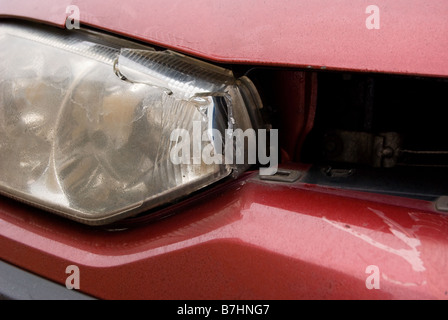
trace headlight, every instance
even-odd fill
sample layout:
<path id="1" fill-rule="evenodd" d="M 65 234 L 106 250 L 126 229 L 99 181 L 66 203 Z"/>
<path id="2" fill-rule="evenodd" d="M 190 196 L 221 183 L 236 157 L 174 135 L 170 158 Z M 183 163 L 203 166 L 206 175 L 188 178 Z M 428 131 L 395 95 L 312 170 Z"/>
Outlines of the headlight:
<path id="1" fill-rule="evenodd" d="M 247 163 L 205 163 L 199 152 L 222 145 L 217 133 L 224 135 L 227 128 L 247 130 L 253 127 L 258 101 L 256 92 L 248 79 L 235 79 L 231 71 L 167 51 L 159 51 L 113 37 L 86 31 L 66 31 L 24 24 L 2 23 L 0 27 L 0 192 L 12 197 L 87 224 L 106 224 L 174 200 L 247 168 Z M 173 132 L 203 137 L 190 142 L 192 148 L 173 150 L 185 136 L 179 134 L 173 139 Z M 173 161 L 173 152 L 179 152 L 181 161 Z M 216 149 L 207 151 L 220 156 L 220 150 Z"/>

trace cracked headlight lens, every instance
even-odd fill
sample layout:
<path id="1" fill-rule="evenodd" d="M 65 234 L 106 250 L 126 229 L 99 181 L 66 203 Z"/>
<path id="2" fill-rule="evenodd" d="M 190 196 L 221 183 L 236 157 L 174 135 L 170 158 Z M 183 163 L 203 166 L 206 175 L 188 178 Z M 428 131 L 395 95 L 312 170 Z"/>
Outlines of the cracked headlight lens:
<path id="1" fill-rule="evenodd" d="M 0 28 L 0 192 L 7 195 L 77 221 L 93 225 L 106 224 L 173 201 L 231 175 L 237 175 L 247 168 L 247 164 L 215 163 L 206 163 L 196 151 L 219 145 L 216 133 L 224 135 L 226 129 L 247 129 L 253 127 L 254 120 L 251 115 L 259 107 L 256 92 L 248 79 L 235 79 L 232 72 L 170 51 L 158 51 L 135 43 L 89 31 L 68 31 L 27 24 L 1 23 Z M 172 139 L 176 129 L 192 137 L 191 148 L 182 150 L 182 161 L 173 161 L 172 152 L 177 142 L 186 137 Z M 221 150 L 217 148 L 211 152 L 219 155 Z"/>

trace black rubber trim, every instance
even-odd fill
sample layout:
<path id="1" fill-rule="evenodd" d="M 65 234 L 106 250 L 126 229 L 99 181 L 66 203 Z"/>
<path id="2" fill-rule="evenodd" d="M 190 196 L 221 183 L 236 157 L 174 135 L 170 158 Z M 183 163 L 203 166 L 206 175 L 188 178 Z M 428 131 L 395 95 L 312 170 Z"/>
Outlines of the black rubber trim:
<path id="1" fill-rule="evenodd" d="M 327 170 L 325 166 L 320 166 L 314 165 L 301 180 L 300 182 L 344 189 L 383 194 L 423 200 L 428 201 L 435 201 L 438 197 L 447 195 L 446 182 L 448 178 L 448 168 L 405 167 L 386 168 L 346 167 L 345 169 L 350 168 L 345 172 L 351 172 L 345 176 L 332 177 L 325 174 Z M 333 167 L 334 170 L 339 167 Z"/>

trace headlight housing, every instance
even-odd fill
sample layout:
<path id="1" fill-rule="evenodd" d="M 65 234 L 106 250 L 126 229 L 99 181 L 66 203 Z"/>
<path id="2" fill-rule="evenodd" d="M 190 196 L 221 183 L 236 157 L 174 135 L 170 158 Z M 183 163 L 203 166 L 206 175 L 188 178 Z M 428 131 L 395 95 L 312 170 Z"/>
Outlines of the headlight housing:
<path id="1" fill-rule="evenodd" d="M 0 192 L 4 194 L 83 223 L 94 225 L 106 224 L 180 198 L 233 174 L 237 175 L 249 167 L 247 163 L 205 163 L 197 150 L 220 154 L 218 133 L 225 135 L 225 129 L 246 129 L 258 127 L 257 111 L 261 106 L 255 89 L 248 78 L 235 79 L 231 71 L 169 51 L 159 51 L 121 39 L 85 30 L 67 31 L 29 24 L 8 23 L 0 23 Z M 190 151 L 183 149 L 182 162 L 172 160 L 172 150 L 185 136 L 172 137 L 176 130 L 193 136 L 200 135 L 201 139 L 192 140 Z"/>

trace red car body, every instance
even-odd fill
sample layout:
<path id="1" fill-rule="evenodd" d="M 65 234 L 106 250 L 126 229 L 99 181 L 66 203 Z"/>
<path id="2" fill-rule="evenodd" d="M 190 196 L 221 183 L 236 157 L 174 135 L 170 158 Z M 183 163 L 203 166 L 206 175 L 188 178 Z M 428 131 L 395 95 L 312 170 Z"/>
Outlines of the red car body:
<path id="1" fill-rule="evenodd" d="M 281 182 L 261 180 L 256 172 L 249 172 L 238 179 L 199 193 L 188 200 L 163 210 L 169 217 L 157 222 L 143 217 L 111 230 L 83 226 L 4 197 L 0 197 L 0 260 L 65 286 L 67 265 L 77 265 L 80 270 L 80 291 L 92 297 L 103 299 L 448 299 L 448 216 L 436 210 L 432 201 L 342 189 L 305 182 Z M 310 167 L 297 161 L 305 137 L 312 128 L 315 110 L 315 80 L 311 72 L 322 70 L 372 72 L 441 78 L 448 78 L 448 6 L 444 0 L 424 1 L 375 1 L 381 12 L 381 29 L 371 31 L 365 27 L 367 2 L 317 0 L 313 1 L 215 1 L 119 1 L 13 1 L 1 0 L 0 17 L 22 19 L 64 27 L 67 15 L 65 10 L 68 5 L 78 5 L 82 25 L 177 51 L 217 63 L 291 68 L 275 89 L 291 93 L 280 118 L 284 132 L 282 168 L 306 172 Z M 368 288 L 369 266 L 378 266 L 380 289 Z"/>

